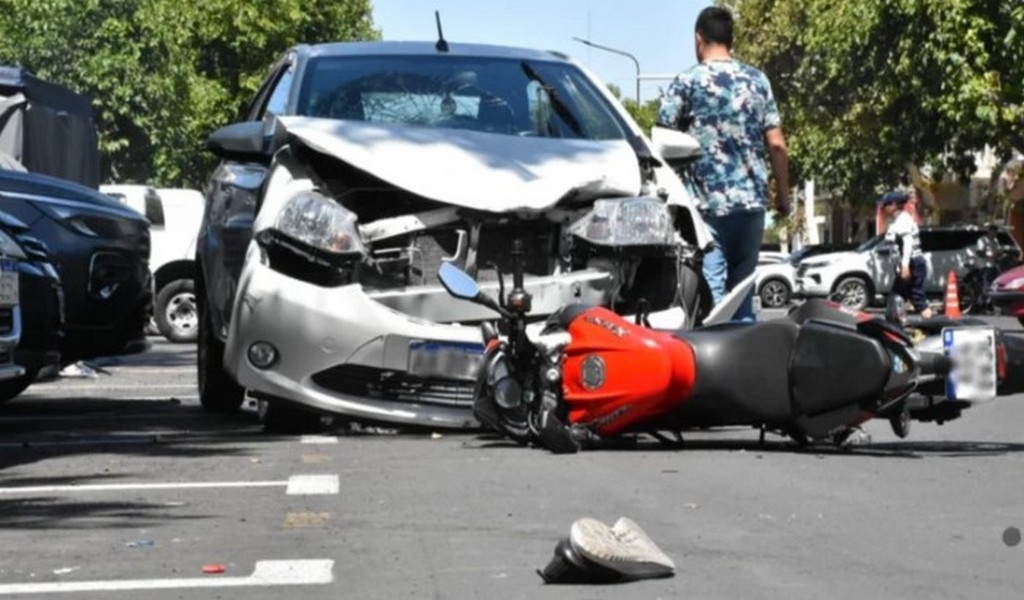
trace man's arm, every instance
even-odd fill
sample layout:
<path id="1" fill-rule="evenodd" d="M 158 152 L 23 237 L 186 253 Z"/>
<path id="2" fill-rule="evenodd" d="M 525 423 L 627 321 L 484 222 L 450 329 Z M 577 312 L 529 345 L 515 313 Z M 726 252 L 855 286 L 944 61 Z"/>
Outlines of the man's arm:
<path id="1" fill-rule="evenodd" d="M 790 211 L 789 197 L 789 187 L 788 152 L 784 135 L 780 127 L 773 127 L 765 131 L 765 140 L 769 152 L 770 160 L 775 177 L 777 191 L 775 208 L 781 216 L 787 216 Z"/>

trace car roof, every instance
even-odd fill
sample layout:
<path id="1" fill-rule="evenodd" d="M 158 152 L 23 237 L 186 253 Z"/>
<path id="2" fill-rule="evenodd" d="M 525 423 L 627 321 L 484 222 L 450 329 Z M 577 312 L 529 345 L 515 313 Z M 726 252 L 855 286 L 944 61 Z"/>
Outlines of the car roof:
<path id="1" fill-rule="evenodd" d="M 296 46 L 293 51 L 308 57 L 404 55 L 479 57 L 502 58 L 526 60 L 542 60 L 564 62 L 571 62 L 568 56 L 559 52 L 506 46 L 449 42 L 447 52 L 437 51 L 436 42 L 412 41 L 379 41 L 375 42 L 343 42 Z"/>

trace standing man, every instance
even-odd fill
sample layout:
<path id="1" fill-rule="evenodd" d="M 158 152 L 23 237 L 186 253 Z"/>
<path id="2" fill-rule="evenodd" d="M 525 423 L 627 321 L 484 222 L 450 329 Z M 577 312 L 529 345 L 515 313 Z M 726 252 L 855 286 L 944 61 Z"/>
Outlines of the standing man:
<path id="1" fill-rule="evenodd" d="M 700 210 L 713 235 L 716 247 L 705 256 L 703 270 L 716 304 L 734 287 L 754 272 L 764 231 L 765 211 L 769 196 L 768 174 L 764 157 L 768 153 L 776 181 L 775 207 L 780 218 L 789 215 L 788 153 L 777 107 L 768 79 L 762 72 L 732 58 L 733 18 L 727 8 L 709 7 L 700 12 L 695 27 L 696 52 L 699 64 L 676 77 L 663 99 L 659 117 L 659 125 L 680 128 L 694 135 L 700 143 L 703 152 L 695 164 L 695 178 L 702 188 Z M 735 316 L 739 319 L 753 320 L 752 295 L 748 296 Z"/>

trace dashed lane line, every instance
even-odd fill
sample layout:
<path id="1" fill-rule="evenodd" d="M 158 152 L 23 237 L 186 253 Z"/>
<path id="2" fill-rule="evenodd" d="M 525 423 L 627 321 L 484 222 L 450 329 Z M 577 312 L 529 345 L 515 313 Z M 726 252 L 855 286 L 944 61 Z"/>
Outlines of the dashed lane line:
<path id="1" fill-rule="evenodd" d="M 258 561 L 251 575 L 240 577 L 218 577 L 167 579 L 156 579 L 31 583 L 0 584 L 0 595 L 56 593 L 106 592 L 149 590 L 242 587 L 295 586 L 302 585 L 325 585 L 333 582 L 333 560 L 325 559 L 312 560 Z"/>

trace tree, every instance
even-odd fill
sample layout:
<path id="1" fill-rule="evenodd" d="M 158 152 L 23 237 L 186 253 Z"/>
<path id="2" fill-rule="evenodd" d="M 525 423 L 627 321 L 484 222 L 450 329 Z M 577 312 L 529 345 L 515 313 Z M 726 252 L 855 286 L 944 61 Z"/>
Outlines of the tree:
<path id="1" fill-rule="evenodd" d="M 650 100 L 642 104 L 638 105 L 635 99 L 623 98 L 620 88 L 614 84 L 607 84 L 608 89 L 613 95 L 623 106 L 644 132 L 645 134 L 650 135 L 651 129 L 657 120 L 660 104 L 660 99 Z"/>
<path id="2" fill-rule="evenodd" d="M 269 66 L 293 44 L 379 38 L 379 33 L 372 25 L 370 0 L 278 0 L 256 3 L 243 0 L 4 0 L 0 16 L 0 63 L 19 64 L 40 77 L 58 82 L 94 99 L 106 175 L 119 181 L 141 181 L 164 185 L 200 185 L 212 160 L 203 150 L 206 136 L 215 128 L 230 121 L 256 89 Z"/>
<path id="3" fill-rule="evenodd" d="M 737 13 L 736 55 L 764 70 L 772 81 L 790 141 L 794 171 L 817 178 L 823 185 L 853 199 L 871 197 L 879 185 L 892 185 L 906 174 L 906 165 L 929 163 L 965 178 L 975 170 L 973 154 L 987 145 L 993 147 L 1003 160 L 1024 149 L 1024 3 L 1014 0 L 861 0 L 852 3 L 827 0 L 719 0 Z"/>

